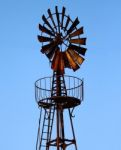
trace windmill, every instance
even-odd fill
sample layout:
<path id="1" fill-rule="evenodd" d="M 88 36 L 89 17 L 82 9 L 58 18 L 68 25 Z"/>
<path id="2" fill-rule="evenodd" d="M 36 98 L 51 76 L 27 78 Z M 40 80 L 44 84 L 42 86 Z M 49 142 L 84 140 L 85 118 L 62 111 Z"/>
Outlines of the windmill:
<path id="1" fill-rule="evenodd" d="M 42 45 L 40 51 L 47 56 L 50 62 L 53 73 L 52 77 L 46 77 L 39 79 L 35 82 L 35 97 L 38 105 L 40 109 L 40 114 L 38 130 L 36 146 L 36 150 L 49 150 L 53 149 L 60 150 L 64 150 L 72 145 L 73 145 L 75 150 L 77 150 L 77 146 L 72 118 L 73 116 L 72 114 L 75 107 L 81 104 L 83 100 L 83 80 L 76 77 L 70 76 L 65 75 L 65 68 L 71 69 L 75 71 L 79 69 L 81 64 L 83 63 L 86 50 L 85 46 L 86 42 L 86 38 L 82 37 L 83 31 L 83 27 L 77 28 L 79 23 L 78 16 L 73 22 L 69 15 L 66 15 L 66 9 L 67 8 L 63 7 L 61 12 L 58 11 L 57 5 L 53 14 L 50 9 L 47 10 L 48 16 L 42 15 L 43 25 L 39 24 L 39 29 L 41 33 L 38 37 L 39 43 L 40 41 Z M 66 134 L 65 128 L 64 111 L 66 110 L 68 111 L 69 121 L 68 123 L 71 127 L 72 137 L 70 138 L 66 137 L 65 132 Z M 53 137 L 52 134 L 55 127 L 56 131 Z"/>

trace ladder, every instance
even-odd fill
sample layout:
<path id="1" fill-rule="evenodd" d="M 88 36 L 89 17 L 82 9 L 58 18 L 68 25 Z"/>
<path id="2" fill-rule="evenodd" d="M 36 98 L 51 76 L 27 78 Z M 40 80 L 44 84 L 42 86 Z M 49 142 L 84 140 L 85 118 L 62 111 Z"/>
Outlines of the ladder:
<path id="1" fill-rule="evenodd" d="M 53 125 L 54 118 L 55 108 L 56 107 L 52 106 L 48 109 L 44 109 L 44 114 L 43 123 L 41 129 L 41 134 L 40 131 L 40 127 L 38 129 L 38 133 L 39 131 L 37 139 L 36 150 L 49 150 L 49 147 L 47 143 L 51 140 L 52 129 Z M 41 109 L 41 115 L 42 114 L 42 110 Z M 40 114 L 40 119 L 41 117 L 41 116 Z M 44 108 L 40 108 L 42 109 L 43 109 Z M 40 126 L 40 122 L 39 125 Z"/>

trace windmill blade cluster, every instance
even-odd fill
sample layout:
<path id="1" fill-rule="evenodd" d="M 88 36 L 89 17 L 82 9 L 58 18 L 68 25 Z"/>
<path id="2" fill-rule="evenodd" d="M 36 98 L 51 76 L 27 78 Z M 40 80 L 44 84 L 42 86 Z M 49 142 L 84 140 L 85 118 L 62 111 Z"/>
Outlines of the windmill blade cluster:
<path id="1" fill-rule="evenodd" d="M 41 35 L 38 35 L 38 39 L 42 44 L 41 52 L 45 54 L 47 56 L 51 63 L 51 68 L 55 71 L 57 71 L 61 73 L 59 74 L 64 74 L 64 68 L 69 68 L 74 70 L 75 71 L 80 68 L 80 66 L 83 62 L 84 61 L 84 57 L 86 50 L 87 49 L 83 46 L 86 45 L 86 38 L 82 37 L 80 37 L 83 33 L 83 27 L 81 27 L 78 29 L 77 27 L 79 23 L 78 16 L 73 22 L 70 18 L 70 17 L 65 14 L 67 8 L 63 7 L 61 12 L 58 11 L 58 7 L 56 5 L 55 9 L 55 13 L 52 13 L 50 9 L 48 9 L 47 14 L 48 12 L 48 17 L 45 17 L 45 15 L 42 16 L 43 24 L 44 25 L 39 24 L 39 30 L 41 31 Z"/>

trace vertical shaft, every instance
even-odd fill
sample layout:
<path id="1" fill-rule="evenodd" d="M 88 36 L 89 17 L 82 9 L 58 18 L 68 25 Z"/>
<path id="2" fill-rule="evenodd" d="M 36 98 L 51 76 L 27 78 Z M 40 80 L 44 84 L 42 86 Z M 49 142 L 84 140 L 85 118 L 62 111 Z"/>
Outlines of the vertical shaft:
<path id="1" fill-rule="evenodd" d="M 65 145 L 64 139 L 65 139 L 64 126 L 64 122 L 63 113 L 63 109 L 61 109 L 60 114 L 60 118 L 61 130 L 61 135 L 62 133 L 61 138 L 63 142 L 63 145 L 62 150 L 65 150 L 64 143 Z"/>
<path id="2" fill-rule="evenodd" d="M 63 145 L 64 139 L 64 129 L 63 114 L 63 109 L 61 108 L 61 104 L 58 103 L 57 106 L 57 150 L 60 150 L 60 148 L 63 150 L 63 147 L 60 147 L 60 143 L 61 144 Z M 58 94 L 55 96 L 61 96 L 62 92 L 62 87 L 63 79 L 61 82 L 61 79 L 63 75 L 59 75 L 61 74 L 58 72 L 56 74 L 56 82 L 57 86 L 56 84 L 57 89 L 55 90 L 57 90 L 56 94 Z"/>

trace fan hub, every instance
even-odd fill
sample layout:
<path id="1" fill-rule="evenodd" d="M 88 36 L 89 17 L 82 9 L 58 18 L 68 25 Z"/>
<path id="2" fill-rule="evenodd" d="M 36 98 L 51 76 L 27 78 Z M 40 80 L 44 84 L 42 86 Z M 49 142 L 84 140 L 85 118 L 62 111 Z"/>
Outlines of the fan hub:
<path id="1" fill-rule="evenodd" d="M 55 42 L 57 42 L 57 44 L 62 45 L 63 41 L 62 33 L 57 33 L 56 37 L 55 38 Z"/>

